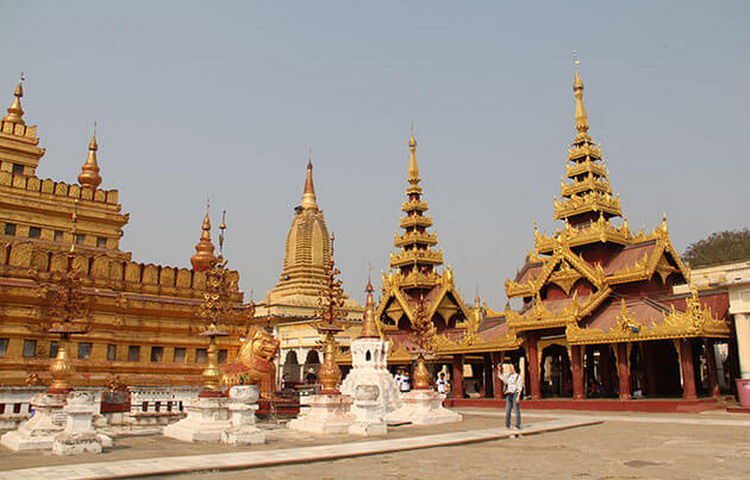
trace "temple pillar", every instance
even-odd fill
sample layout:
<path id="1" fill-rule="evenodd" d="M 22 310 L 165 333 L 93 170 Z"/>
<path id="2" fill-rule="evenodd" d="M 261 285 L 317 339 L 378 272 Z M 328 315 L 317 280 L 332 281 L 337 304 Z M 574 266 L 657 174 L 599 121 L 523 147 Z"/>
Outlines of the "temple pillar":
<path id="1" fill-rule="evenodd" d="M 458 398 L 460 399 L 464 397 L 464 378 L 463 374 L 464 360 L 464 355 L 458 354 L 453 356 L 452 361 L 452 370 L 451 389 L 450 396 L 453 398 Z"/>
<path id="2" fill-rule="evenodd" d="M 715 350 L 713 339 L 704 339 L 704 346 L 706 354 L 706 360 L 708 369 L 709 391 L 709 395 L 714 398 L 720 397 L 720 391 L 718 379 Z"/>
<path id="3" fill-rule="evenodd" d="M 631 397 L 631 384 L 628 353 L 628 343 L 616 343 L 617 353 L 618 379 L 619 381 L 619 400 L 629 400 Z"/>
<path id="4" fill-rule="evenodd" d="M 492 374 L 492 381 L 494 398 L 503 398 L 503 386 L 501 381 L 498 376 L 496 366 L 500 363 L 502 352 L 491 352 Z"/>
<path id="5" fill-rule="evenodd" d="M 531 398 L 536 400 L 541 398 L 540 373 L 540 364 L 536 334 L 532 333 L 527 333 L 527 359 L 529 371 L 529 385 Z"/>
<path id="6" fill-rule="evenodd" d="M 571 365 L 572 371 L 573 393 L 573 399 L 581 399 L 585 398 L 583 366 L 583 352 L 582 354 L 583 347 L 578 345 L 573 345 L 571 348 Z"/>
<path id="7" fill-rule="evenodd" d="M 692 346 L 689 339 L 679 339 L 680 349 L 680 357 L 683 387 L 683 398 L 687 400 L 697 398 L 696 389 L 694 369 L 693 354 Z"/>

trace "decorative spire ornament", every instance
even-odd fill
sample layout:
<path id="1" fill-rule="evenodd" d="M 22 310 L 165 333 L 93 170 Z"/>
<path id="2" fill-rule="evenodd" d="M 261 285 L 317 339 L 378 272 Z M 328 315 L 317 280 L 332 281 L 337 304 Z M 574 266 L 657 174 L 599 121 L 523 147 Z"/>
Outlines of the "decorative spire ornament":
<path id="1" fill-rule="evenodd" d="M 205 327 L 200 336 L 209 337 L 209 345 L 207 351 L 207 365 L 202 374 L 204 381 L 204 388 L 199 396 L 206 397 L 224 396 L 221 390 L 221 373 L 218 360 L 218 349 L 215 338 L 229 336 L 228 332 L 219 329 L 219 323 L 227 319 L 231 315 L 233 306 L 231 299 L 233 293 L 236 289 L 236 284 L 229 276 L 229 271 L 227 267 L 227 260 L 220 254 L 219 259 L 215 260 L 206 271 L 206 289 L 203 295 L 203 300 L 198 309 L 197 317 L 204 322 Z M 222 221 L 222 245 L 225 226 L 225 217 Z"/>
<path id="2" fill-rule="evenodd" d="M 46 285 L 48 309 L 47 315 L 54 320 L 49 329 L 48 333 L 60 336 L 57 355 L 50 365 L 49 370 L 52 380 L 52 384 L 48 389 L 48 393 L 55 394 L 65 394 L 72 389 L 71 382 L 76 370 L 69 353 L 71 335 L 88 333 L 88 324 L 89 306 L 88 299 L 83 293 L 83 281 L 81 272 L 76 263 L 75 241 L 77 229 L 77 214 L 75 210 L 71 216 L 72 225 L 71 230 L 71 246 L 67 255 L 66 271 L 50 285 Z"/>
<path id="3" fill-rule="evenodd" d="M 431 376 L 425 364 L 425 357 L 434 352 L 434 342 L 437 331 L 435 325 L 428 316 L 426 311 L 424 297 L 420 296 L 414 311 L 414 318 L 412 322 L 411 334 L 411 338 L 417 349 L 417 358 L 414 370 L 414 376 L 413 385 L 416 390 L 425 390 L 431 388 Z"/>
<path id="4" fill-rule="evenodd" d="M 320 292 L 318 300 L 318 310 L 316 314 L 318 320 L 315 325 L 317 330 L 321 335 L 324 348 L 324 361 L 319 369 L 318 374 L 322 387 L 321 394 L 336 394 L 340 393 L 338 388 L 341 381 L 342 374 L 335 357 L 338 352 L 338 343 L 335 336 L 344 330 L 342 324 L 346 320 L 348 313 L 345 307 L 346 298 L 342 286 L 342 282 L 338 277 L 340 271 L 335 267 L 334 252 L 334 245 L 335 237 L 332 233 L 330 240 L 330 247 L 331 255 L 327 267 L 327 284 Z"/>
<path id="5" fill-rule="evenodd" d="M 3 119 L 3 121 L 22 125 L 26 125 L 23 119 L 24 112 L 22 108 L 21 99 L 23 96 L 23 83 L 25 79 L 22 71 L 20 79 L 14 91 L 14 99 L 12 105 L 7 110 L 7 114 Z"/>
<path id="6" fill-rule="evenodd" d="M 102 178 L 100 175 L 100 169 L 97 158 L 98 145 L 96 137 L 96 121 L 94 124 L 94 130 L 88 148 L 88 156 L 82 167 L 82 171 L 78 176 L 78 182 L 85 188 L 90 188 L 95 190 L 102 182 Z"/>

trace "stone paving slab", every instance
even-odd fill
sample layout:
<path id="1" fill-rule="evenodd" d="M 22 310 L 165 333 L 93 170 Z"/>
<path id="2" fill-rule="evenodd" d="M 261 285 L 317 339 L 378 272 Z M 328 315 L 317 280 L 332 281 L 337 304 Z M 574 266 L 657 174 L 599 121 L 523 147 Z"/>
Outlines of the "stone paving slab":
<path id="1" fill-rule="evenodd" d="M 0 472 L 0 480 L 15 480 L 49 478 L 60 480 L 90 480 L 120 478 L 129 478 L 212 470 L 243 469 L 307 462 L 312 462 L 427 448 L 488 441 L 512 437 L 515 433 L 501 428 L 493 428 L 404 438 L 354 442 L 335 445 L 313 446 L 272 450 L 143 459 L 30 468 Z M 524 428 L 522 435 L 531 435 L 602 423 L 597 419 L 564 418 L 532 424 Z"/>

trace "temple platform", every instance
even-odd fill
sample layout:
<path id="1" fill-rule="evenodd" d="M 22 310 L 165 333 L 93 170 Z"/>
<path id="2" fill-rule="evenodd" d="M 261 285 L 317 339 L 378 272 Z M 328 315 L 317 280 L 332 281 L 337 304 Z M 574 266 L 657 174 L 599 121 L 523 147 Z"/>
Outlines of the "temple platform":
<path id="1" fill-rule="evenodd" d="M 644 399 L 630 400 L 608 399 L 591 399 L 575 400 L 568 398 L 549 398 L 538 400 L 523 400 L 520 404 L 522 410 L 566 410 L 589 411 L 633 412 L 656 413 L 698 413 L 706 411 L 725 409 L 726 407 L 721 401 L 711 398 L 702 398 L 693 400 L 675 399 Z M 505 409 L 505 400 L 501 398 L 448 399 L 443 404 L 449 408 L 474 408 Z"/>

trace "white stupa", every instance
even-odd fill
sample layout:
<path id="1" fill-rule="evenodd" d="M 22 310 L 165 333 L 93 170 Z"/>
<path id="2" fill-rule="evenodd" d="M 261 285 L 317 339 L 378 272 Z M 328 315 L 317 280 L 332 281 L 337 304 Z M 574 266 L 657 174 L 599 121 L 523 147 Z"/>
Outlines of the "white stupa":
<path id="1" fill-rule="evenodd" d="M 374 308 L 373 287 L 368 280 L 366 302 L 361 334 L 351 343 L 352 369 L 342 383 L 341 392 L 352 397 L 354 401 L 350 411 L 356 418 L 355 424 L 350 428 L 350 432 L 368 435 L 372 434 L 385 433 L 385 420 L 388 415 L 401 407 L 401 402 L 397 384 L 387 368 L 387 361 L 389 350 L 389 343 L 380 336 L 374 317 Z"/>

